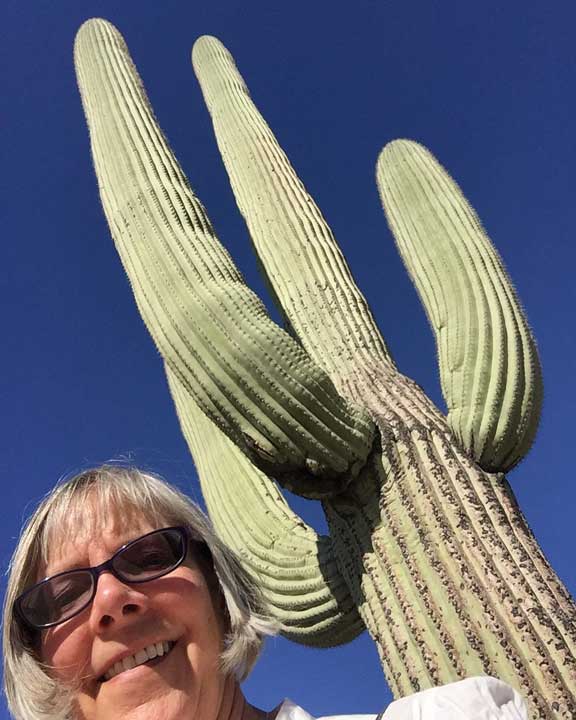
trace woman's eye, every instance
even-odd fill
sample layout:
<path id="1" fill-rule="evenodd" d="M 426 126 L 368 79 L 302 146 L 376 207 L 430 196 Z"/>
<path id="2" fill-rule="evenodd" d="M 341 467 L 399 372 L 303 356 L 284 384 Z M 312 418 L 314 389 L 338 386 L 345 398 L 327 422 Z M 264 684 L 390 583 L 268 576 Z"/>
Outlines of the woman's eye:
<path id="1" fill-rule="evenodd" d="M 146 567 L 151 567 L 165 564 L 165 558 L 163 554 L 159 552 L 150 551 L 143 554 L 141 558 L 141 564 Z"/>
<path id="2" fill-rule="evenodd" d="M 54 601 L 58 603 L 59 606 L 65 606 L 72 603 L 77 599 L 78 595 L 77 591 L 72 588 L 64 588 L 59 590 L 54 593 Z"/>

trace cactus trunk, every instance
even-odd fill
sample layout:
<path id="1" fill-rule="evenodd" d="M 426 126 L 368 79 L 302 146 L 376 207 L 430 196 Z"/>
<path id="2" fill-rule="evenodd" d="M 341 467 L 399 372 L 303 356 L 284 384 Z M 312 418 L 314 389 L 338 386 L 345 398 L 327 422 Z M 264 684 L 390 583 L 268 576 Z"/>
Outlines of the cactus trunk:
<path id="1" fill-rule="evenodd" d="M 523 693 L 536 717 L 574 717 L 576 676 L 576 608 L 569 594 L 544 557 L 503 475 L 486 473 L 458 447 L 446 423 L 417 385 L 399 374 L 372 370 L 370 381 L 359 383 L 359 393 L 381 431 L 381 448 L 373 456 L 358 480 L 343 493 L 323 502 L 341 572 L 349 584 L 363 619 L 378 648 L 387 680 L 397 696 L 472 675 L 489 674 L 504 679 Z"/>

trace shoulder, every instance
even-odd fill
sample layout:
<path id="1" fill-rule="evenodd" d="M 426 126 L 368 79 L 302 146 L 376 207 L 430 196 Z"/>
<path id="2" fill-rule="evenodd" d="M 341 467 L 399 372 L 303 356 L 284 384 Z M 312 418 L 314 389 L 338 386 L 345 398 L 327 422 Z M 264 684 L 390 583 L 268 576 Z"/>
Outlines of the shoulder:
<path id="1" fill-rule="evenodd" d="M 383 716 L 383 720 L 408 720 L 413 717 L 418 717 L 424 720 L 482 720 L 486 718 L 493 720 L 528 720 L 527 708 L 519 693 L 501 680 L 487 676 L 479 676 L 423 691 L 400 699 L 390 704 Z"/>
<path id="2" fill-rule="evenodd" d="M 519 693 L 502 681 L 488 676 L 470 678 L 446 685 L 425 690 L 392 702 L 381 715 L 360 714 L 328 716 L 321 717 L 316 720 L 374 720 L 378 718 L 385 720 L 410 720 L 416 717 L 422 720 L 483 720 L 488 717 L 492 720 L 528 720 L 527 708 Z M 315 720 L 308 712 L 290 700 L 285 700 L 279 708 L 276 720 Z"/>
<path id="3" fill-rule="evenodd" d="M 275 718 L 275 720 L 375 720 L 377 714 L 357 714 L 343 715 L 323 716 L 315 718 L 302 708 L 287 698 L 280 706 Z"/>

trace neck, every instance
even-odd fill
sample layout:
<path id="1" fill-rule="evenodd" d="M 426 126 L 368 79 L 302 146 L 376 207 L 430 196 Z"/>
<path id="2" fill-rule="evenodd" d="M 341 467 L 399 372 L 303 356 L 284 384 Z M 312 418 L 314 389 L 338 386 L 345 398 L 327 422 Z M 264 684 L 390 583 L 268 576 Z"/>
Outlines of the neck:
<path id="1" fill-rule="evenodd" d="M 267 713 L 247 703 L 237 681 L 232 677 L 227 677 L 224 682 L 222 697 L 216 718 L 216 720 L 267 720 L 273 717 L 273 713 Z"/>

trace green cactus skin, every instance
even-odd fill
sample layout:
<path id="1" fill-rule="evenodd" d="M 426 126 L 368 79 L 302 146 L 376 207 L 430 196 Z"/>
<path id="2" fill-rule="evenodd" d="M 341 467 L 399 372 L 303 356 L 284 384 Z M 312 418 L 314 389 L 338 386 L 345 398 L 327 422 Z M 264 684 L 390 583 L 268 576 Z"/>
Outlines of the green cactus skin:
<path id="1" fill-rule="evenodd" d="M 300 181 L 273 135 L 250 99 L 246 86 L 226 48 L 215 38 L 204 36 L 195 43 L 192 55 L 193 64 L 214 124 L 218 145 L 227 170 L 236 199 L 279 305 L 312 359 L 328 373 L 339 389 L 347 377 L 357 373 L 359 356 L 367 364 L 391 362 L 387 349 L 365 300 L 356 285 L 344 258 L 322 214 Z"/>
<path id="2" fill-rule="evenodd" d="M 284 636 L 302 644 L 318 647 L 328 647 L 348 642 L 364 630 L 364 626 L 335 560 L 330 537 L 320 536 L 291 511 L 281 493 L 265 474 L 258 470 L 227 436 L 204 415 L 174 375 L 167 369 L 169 385 L 185 437 L 192 452 L 198 472 L 202 475 L 202 489 L 210 516 L 218 518 L 217 527 L 220 537 L 241 556 L 258 576 L 275 617 L 281 623 Z"/>
<path id="3" fill-rule="evenodd" d="M 450 414 L 445 418 L 415 383 L 398 372 L 326 223 L 256 109 L 228 51 L 215 38 L 200 38 L 192 55 L 231 182 L 274 295 L 301 344 L 273 325 L 215 238 L 211 226 L 163 138 L 120 34 L 104 20 L 91 20 L 80 29 L 75 47 L 77 70 L 105 212 L 144 319 L 162 355 L 181 425 L 194 457 L 212 520 L 221 536 L 244 557 L 247 567 L 261 579 L 268 600 L 289 638 L 319 647 L 348 641 L 365 626 L 376 643 L 388 683 L 396 696 L 482 672 L 499 676 L 524 693 L 534 718 L 576 716 L 576 606 L 540 551 L 502 472 L 519 461 L 534 438 L 540 408 L 541 376 L 534 342 L 501 262 L 459 190 L 425 149 L 405 141 L 393 143 L 381 153 L 377 177 L 388 220 L 436 332 L 443 388 Z M 321 497 L 331 536 L 319 537 L 289 510 L 274 481 L 309 497 Z"/>
<path id="4" fill-rule="evenodd" d="M 168 366 L 203 410 L 261 467 L 273 466 L 276 473 L 281 472 L 288 486 L 314 497 L 338 490 L 364 462 L 373 442 L 373 425 L 362 410 L 351 408 L 337 393 L 328 375 L 311 361 L 299 344 L 270 320 L 259 298 L 247 287 L 226 250 L 219 244 L 201 203 L 197 200 L 155 121 L 137 73 L 128 58 L 124 41 L 110 25 L 99 23 L 80 35 L 76 47 L 79 87 L 91 89 L 81 94 L 91 133 L 93 158 L 100 181 L 101 199 L 142 316 Z M 100 44 L 108 50 L 105 61 L 100 56 Z M 274 374 L 262 370 L 274 367 Z"/>
<path id="5" fill-rule="evenodd" d="M 459 441 L 486 471 L 508 471 L 526 454 L 536 434 L 542 401 L 542 376 L 533 338 L 501 260 L 482 228 L 480 221 L 456 185 L 426 149 L 413 142 L 396 141 L 388 144 L 382 152 L 377 165 L 377 178 L 384 207 L 402 257 L 422 300 L 436 337 L 443 393 L 448 407 L 448 422 Z"/>

